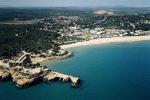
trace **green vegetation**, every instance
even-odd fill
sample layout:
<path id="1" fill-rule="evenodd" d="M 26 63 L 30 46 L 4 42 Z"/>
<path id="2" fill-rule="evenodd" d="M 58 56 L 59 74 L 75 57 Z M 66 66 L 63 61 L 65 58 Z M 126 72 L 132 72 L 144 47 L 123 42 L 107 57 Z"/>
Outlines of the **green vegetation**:
<path id="1" fill-rule="evenodd" d="M 21 9 L 13 8 L 1 8 L 0 11 L 0 21 L 10 21 L 29 20 L 34 22 L 32 24 L 24 25 L 26 24 L 15 25 L 7 24 L 9 25 L 0 24 L 0 59 L 5 58 L 10 58 L 17 55 L 17 54 L 23 50 L 34 53 L 45 52 L 49 49 L 53 49 L 54 55 L 57 53 L 60 48 L 58 46 L 61 44 L 74 43 L 72 42 L 80 41 L 89 40 L 89 36 L 85 34 L 85 39 L 81 38 L 77 36 L 72 36 L 75 30 L 71 30 L 70 27 L 75 27 L 73 26 L 79 27 L 80 31 L 82 31 L 86 28 L 89 30 L 96 28 L 96 27 L 106 29 L 118 29 L 122 30 L 122 29 L 127 31 L 127 33 L 133 32 L 137 30 L 140 30 L 145 31 L 150 30 L 150 15 L 149 13 L 145 14 L 146 13 L 139 14 L 135 13 L 131 14 L 119 14 L 121 11 L 116 15 L 96 15 L 92 12 L 96 9 L 91 9 L 63 8 L 19 8 Z M 37 19 L 35 20 L 32 19 Z"/>
<path id="2" fill-rule="evenodd" d="M 92 29 L 96 27 L 101 27 L 109 29 L 110 28 L 123 29 L 132 31 L 137 30 L 141 30 L 145 31 L 150 30 L 150 24 L 144 23 L 145 20 L 150 20 L 150 14 L 143 14 L 139 15 L 130 15 L 118 16 L 120 15 L 116 16 L 103 16 L 105 15 L 100 16 L 94 15 L 86 16 L 82 17 L 75 22 L 76 24 L 81 26 L 81 28 L 88 28 Z"/>
<path id="3" fill-rule="evenodd" d="M 13 19 L 21 20 L 36 19 L 49 18 L 47 17 L 54 16 L 78 16 L 90 14 L 92 12 L 85 10 L 73 9 L 62 7 L 64 8 L 59 7 L 61 8 L 18 8 L 20 9 L 16 8 L 1 8 L 0 11 L 0 21 L 15 20 Z"/>
<path id="4" fill-rule="evenodd" d="M 0 25 L 0 57 L 7 58 L 9 58 L 16 55 L 16 54 L 22 50 L 29 51 L 27 52 L 32 52 L 36 53 L 44 51 L 53 47 L 55 47 L 56 44 L 58 44 L 53 41 L 58 39 L 56 38 L 60 35 L 59 34 L 55 32 L 49 31 L 40 30 L 40 28 L 43 26 L 39 24 L 34 24 L 32 25 Z"/>

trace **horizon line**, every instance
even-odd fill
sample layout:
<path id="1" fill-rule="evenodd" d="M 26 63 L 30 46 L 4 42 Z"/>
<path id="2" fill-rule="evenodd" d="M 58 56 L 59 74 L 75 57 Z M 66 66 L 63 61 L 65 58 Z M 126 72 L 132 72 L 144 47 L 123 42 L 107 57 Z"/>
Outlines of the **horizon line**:
<path id="1" fill-rule="evenodd" d="M 101 7 L 112 8 L 116 8 L 114 7 L 119 8 L 150 8 L 150 6 L 129 6 L 125 5 L 127 6 L 121 5 L 114 5 L 106 6 L 108 5 L 104 6 L 106 5 L 102 6 L 29 6 L 31 5 L 27 6 L 19 6 L 5 5 L 0 5 L 0 8 L 77 8 L 75 7 L 84 8 L 96 8 Z"/>

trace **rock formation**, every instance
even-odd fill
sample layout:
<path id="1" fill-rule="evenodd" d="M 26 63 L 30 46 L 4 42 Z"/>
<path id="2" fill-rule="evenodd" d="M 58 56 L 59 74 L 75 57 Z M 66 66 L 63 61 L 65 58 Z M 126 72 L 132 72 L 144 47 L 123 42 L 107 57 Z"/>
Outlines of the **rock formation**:
<path id="1" fill-rule="evenodd" d="M 72 86 L 75 87 L 76 87 L 80 86 L 80 82 L 79 78 L 68 75 L 63 74 L 58 72 L 47 70 L 49 69 L 38 68 L 31 69 L 16 67 L 11 68 L 0 67 L 0 81 L 3 81 L 7 79 L 12 79 L 13 83 L 15 83 L 17 87 L 21 88 L 25 88 L 33 85 L 43 81 L 49 83 L 57 81 L 64 82 L 72 82 Z M 35 72 L 32 72 L 33 71 Z"/>
<path id="2" fill-rule="evenodd" d="M 49 83 L 56 81 L 65 82 L 72 82 L 72 86 L 74 87 L 78 87 L 80 85 L 80 81 L 79 78 L 68 75 L 63 74 L 61 73 L 48 70 L 47 67 L 44 67 L 39 64 L 40 63 L 34 64 L 31 59 L 30 54 L 24 51 L 23 51 L 17 55 L 14 59 L 9 62 L 11 63 L 5 63 L 2 61 L 0 61 L 0 81 L 2 81 L 10 79 L 15 83 L 17 87 L 22 88 L 28 87 L 32 85 L 36 84 L 43 81 Z M 61 56 L 53 56 L 56 58 L 60 59 L 64 59 L 69 57 L 72 56 L 72 53 L 68 52 L 63 52 L 62 51 Z"/>
<path id="3" fill-rule="evenodd" d="M 10 73 L 2 69 L 0 69 L 0 80 L 3 81 L 10 79 L 11 77 Z"/>
<path id="4" fill-rule="evenodd" d="M 72 86 L 74 87 L 78 87 L 80 85 L 79 82 L 80 81 L 79 78 L 68 75 L 63 74 L 58 72 L 51 71 L 45 76 L 44 77 L 44 81 L 48 82 L 49 83 L 57 81 L 66 82 L 72 82 Z"/>

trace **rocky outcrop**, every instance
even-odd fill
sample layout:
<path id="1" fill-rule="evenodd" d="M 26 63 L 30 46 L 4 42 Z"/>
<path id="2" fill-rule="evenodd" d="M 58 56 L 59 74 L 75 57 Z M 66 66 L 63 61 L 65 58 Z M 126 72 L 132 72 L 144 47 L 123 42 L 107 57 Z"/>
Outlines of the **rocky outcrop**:
<path id="1" fill-rule="evenodd" d="M 53 83 L 51 82 L 59 81 L 64 83 L 65 82 L 72 82 L 72 86 L 75 87 L 76 87 L 80 86 L 80 82 L 79 78 L 71 76 L 72 75 L 66 75 L 58 72 L 47 70 L 49 69 L 37 68 L 33 69 L 29 69 L 17 67 L 9 68 L 1 67 L 0 70 L 0 80 L 5 81 L 3 80 L 12 79 L 13 83 L 15 83 L 17 87 L 21 88 L 25 88 L 36 84 L 40 82 Z"/>
<path id="2" fill-rule="evenodd" d="M 0 69 L 0 80 L 3 81 L 9 80 L 11 78 L 11 74 L 3 69 Z"/>
<path id="3" fill-rule="evenodd" d="M 42 82 L 42 77 L 40 76 L 33 78 L 22 78 L 15 80 L 13 80 L 17 87 L 21 88 L 25 88 L 36 84 L 40 82 Z"/>
<path id="4" fill-rule="evenodd" d="M 42 77 L 43 79 L 44 72 L 40 71 L 38 71 L 38 69 L 41 70 L 38 68 L 32 69 L 28 69 L 22 68 L 26 71 L 15 71 L 12 75 L 11 73 L 12 77 L 12 81 L 16 84 L 17 87 L 21 88 L 25 88 L 36 84 L 40 82 L 42 82 Z"/>
<path id="5" fill-rule="evenodd" d="M 59 60 L 64 59 L 65 59 L 69 58 L 73 56 L 73 53 L 71 52 L 67 52 L 66 54 L 59 56 L 52 56 L 52 59 L 61 59 Z"/>
<path id="6" fill-rule="evenodd" d="M 79 82 L 79 78 L 68 75 L 67 75 L 57 72 L 52 71 L 50 72 L 45 76 L 44 77 L 43 79 L 45 79 L 43 80 L 49 83 L 57 81 L 66 82 L 72 82 L 72 86 L 74 87 L 78 87 L 80 85 Z"/>
<path id="7" fill-rule="evenodd" d="M 61 59 L 65 59 L 69 58 L 73 56 L 73 53 L 72 52 L 68 52 L 67 54 L 62 56 L 62 57 L 59 58 Z"/>

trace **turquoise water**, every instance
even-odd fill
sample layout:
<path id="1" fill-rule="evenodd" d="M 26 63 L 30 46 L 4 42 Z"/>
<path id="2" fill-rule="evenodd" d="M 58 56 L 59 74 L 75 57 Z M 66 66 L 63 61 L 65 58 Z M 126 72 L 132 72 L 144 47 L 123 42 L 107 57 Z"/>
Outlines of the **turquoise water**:
<path id="1" fill-rule="evenodd" d="M 54 70 L 80 77 L 83 82 L 81 87 L 76 89 L 70 87 L 70 84 L 63 84 L 59 83 L 49 84 L 42 83 L 27 89 L 18 89 L 10 82 L 0 83 L 0 100 L 150 100 L 150 41 L 145 41 L 143 42 L 123 43 L 109 44 L 98 46 L 90 46 L 71 49 L 74 52 L 75 56 L 69 59 L 61 60 L 60 61 L 46 62 L 45 65 L 49 66 L 53 70 Z"/>

